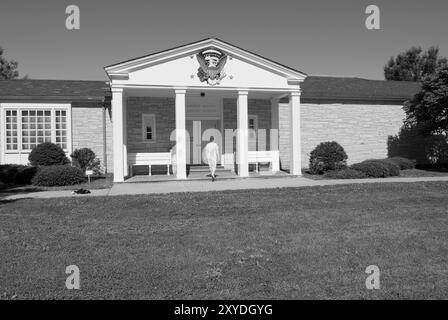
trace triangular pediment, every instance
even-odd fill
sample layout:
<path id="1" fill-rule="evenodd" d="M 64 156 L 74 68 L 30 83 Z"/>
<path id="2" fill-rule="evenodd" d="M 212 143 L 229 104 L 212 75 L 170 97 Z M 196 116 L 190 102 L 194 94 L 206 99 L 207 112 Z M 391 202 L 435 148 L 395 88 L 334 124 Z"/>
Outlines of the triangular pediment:
<path id="1" fill-rule="evenodd" d="M 306 78 L 306 74 L 302 72 L 285 66 L 276 62 L 223 41 L 215 38 L 210 38 L 193 43 L 141 57 L 111 65 L 104 68 L 112 81 L 138 85 L 165 86 L 213 86 L 236 87 L 260 87 L 283 88 L 300 83 Z"/>

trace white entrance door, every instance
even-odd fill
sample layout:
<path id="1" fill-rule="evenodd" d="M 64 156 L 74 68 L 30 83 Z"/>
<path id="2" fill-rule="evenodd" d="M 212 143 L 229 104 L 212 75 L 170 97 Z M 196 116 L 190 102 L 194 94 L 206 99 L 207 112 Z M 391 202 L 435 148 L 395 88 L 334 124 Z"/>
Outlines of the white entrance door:
<path id="1" fill-rule="evenodd" d="M 202 157 L 202 151 L 208 142 L 209 141 L 201 141 L 204 136 L 204 132 L 208 129 L 215 129 L 219 130 L 220 126 L 220 120 L 216 119 L 217 120 L 187 120 L 186 128 L 189 133 L 190 137 L 190 150 L 188 159 L 190 164 L 203 164 Z M 215 141 L 220 144 L 218 137 L 215 137 Z"/>

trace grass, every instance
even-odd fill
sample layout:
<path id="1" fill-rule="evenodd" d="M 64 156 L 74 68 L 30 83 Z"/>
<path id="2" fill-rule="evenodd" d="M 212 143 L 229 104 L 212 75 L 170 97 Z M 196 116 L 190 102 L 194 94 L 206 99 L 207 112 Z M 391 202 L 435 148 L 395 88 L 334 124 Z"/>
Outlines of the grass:
<path id="1" fill-rule="evenodd" d="M 448 176 L 448 171 L 437 170 L 419 169 L 410 169 L 406 170 L 400 170 L 400 177 L 439 177 Z M 314 175 L 309 173 L 307 168 L 302 170 L 303 174 L 303 177 L 314 180 L 325 180 L 330 179 L 321 175 Z M 385 179 L 383 178 L 377 178 L 380 179 Z"/>
<path id="2" fill-rule="evenodd" d="M 448 286 L 448 196 L 448 183 L 426 183 L 354 185 L 289 189 L 140 196 L 3 201 L 0 206 L 0 299 L 91 299 L 95 298 L 116 299 L 218 299 L 222 298 L 249 299 L 364 299 L 447 298 Z M 65 268 L 73 263 L 81 269 L 81 290 L 65 290 Z M 381 270 L 381 290 L 367 291 L 365 268 L 376 264 Z"/>

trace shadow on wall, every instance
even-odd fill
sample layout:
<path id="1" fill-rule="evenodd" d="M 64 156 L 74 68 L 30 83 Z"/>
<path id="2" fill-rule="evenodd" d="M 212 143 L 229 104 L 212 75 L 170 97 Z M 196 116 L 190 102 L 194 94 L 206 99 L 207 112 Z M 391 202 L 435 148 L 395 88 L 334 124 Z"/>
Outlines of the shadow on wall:
<path id="1" fill-rule="evenodd" d="M 415 160 L 419 166 L 444 166 L 448 165 L 448 147 L 447 138 L 443 135 L 426 135 L 421 132 L 418 127 L 403 126 L 397 136 L 388 136 L 388 156 L 390 157 L 399 156 Z"/>

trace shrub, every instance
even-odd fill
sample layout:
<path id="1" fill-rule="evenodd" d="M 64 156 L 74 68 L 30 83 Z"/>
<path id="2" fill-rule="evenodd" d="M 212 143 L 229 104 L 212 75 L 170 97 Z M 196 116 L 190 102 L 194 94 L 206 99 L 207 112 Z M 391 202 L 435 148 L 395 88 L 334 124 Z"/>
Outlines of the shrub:
<path id="1" fill-rule="evenodd" d="M 37 167 L 29 166 L 24 166 L 20 167 L 15 177 L 14 182 L 15 184 L 24 185 L 28 185 L 32 183 L 32 180 L 36 174 L 38 170 L 38 168 Z"/>
<path id="2" fill-rule="evenodd" d="M 79 168 L 67 165 L 56 165 L 52 166 L 44 166 L 40 167 L 37 173 L 34 177 L 32 181 L 34 185 L 47 186 L 61 186 L 72 185 L 81 183 L 85 182 L 86 178 L 83 172 Z"/>
<path id="3" fill-rule="evenodd" d="M 321 174 L 333 170 L 337 170 L 341 169 L 346 168 L 346 162 L 348 157 L 343 148 L 343 147 L 336 142 L 325 142 L 321 143 L 312 151 L 310 155 L 309 170 L 311 174 Z"/>
<path id="4" fill-rule="evenodd" d="M 363 172 L 348 168 L 340 170 L 330 171 L 324 174 L 325 179 L 326 178 L 333 179 L 360 179 L 368 177 Z"/>
<path id="5" fill-rule="evenodd" d="M 416 162 L 415 160 L 411 160 L 403 157 L 394 157 L 390 158 L 387 158 L 397 164 L 399 166 L 400 170 L 414 169 L 416 164 Z"/>
<path id="6" fill-rule="evenodd" d="M 351 169 L 352 169 L 362 172 L 369 177 L 377 178 L 393 176 L 399 176 L 399 168 L 396 164 L 391 161 L 385 160 L 367 160 L 353 165 L 352 164 Z"/>
<path id="7" fill-rule="evenodd" d="M 0 165 L 0 182 L 7 184 L 13 183 L 16 175 L 17 174 L 19 165 L 7 164 L 3 165 Z"/>
<path id="8" fill-rule="evenodd" d="M 377 160 L 383 162 L 388 166 L 389 170 L 389 176 L 399 176 L 400 174 L 400 166 L 394 161 L 390 159 L 384 159 L 382 160 Z"/>
<path id="9" fill-rule="evenodd" d="M 101 171 L 100 165 L 100 161 L 92 150 L 88 148 L 82 148 L 80 149 L 76 149 L 71 155 L 71 156 L 73 160 L 73 164 L 78 167 L 84 172 L 87 170 L 93 170 L 98 175 Z"/>
<path id="10" fill-rule="evenodd" d="M 38 145 L 32 150 L 29 156 L 29 160 L 32 166 L 37 166 L 65 165 L 70 162 L 66 156 L 65 153 L 61 147 L 52 143 L 46 142 Z"/>
<path id="11" fill-rule="evenodd" d="M 38 168 L 34 167 L 27 166 L 12 164 L 7 164 L 5 165 L 0 165 L 0 182 L 7 184 L 17 184 L 19 185 L 30 184 Z"/>

